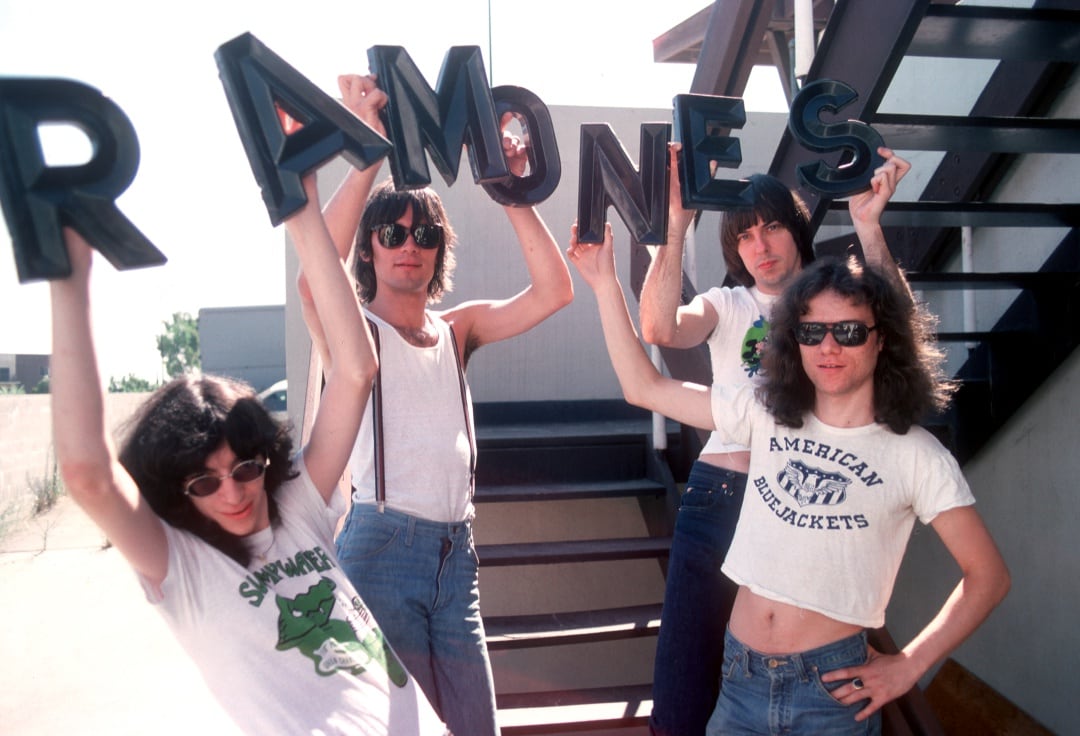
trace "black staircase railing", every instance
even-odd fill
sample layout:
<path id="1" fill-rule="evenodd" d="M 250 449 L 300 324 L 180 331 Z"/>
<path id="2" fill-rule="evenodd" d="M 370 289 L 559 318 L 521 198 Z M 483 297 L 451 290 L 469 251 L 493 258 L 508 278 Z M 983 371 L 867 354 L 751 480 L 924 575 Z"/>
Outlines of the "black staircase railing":
<path id="1" fill-rule="evenodd" d="M 1003 179 L 1023 154 L 1074 154 L 1080 151 L 1080 120 L 1046 116 L 1080 61 L 1080 12 L 1073 3 L 1038 2 L 1031 9 L 944 5 L 912 1 L 887 4 L 892 12 L 908 13 L 891 42 L 866 34 L 889 33 L 887 25 L 877 32 L 865 25 L 865 12 L 883 7 L 863 0 L 838 1 L 808 79 L 837 77 L 860 89 L 861 99 L 843 113 L 874 126 L 889 144 L 898 150 L 947 152 L 918 201 L 889 204 L 883 223 L 893 255 L 909 270 L 913 288 L 932 291 L 1006 289 L 1020 290 L 1015 303 L 992 329 L 939 335 L 943 341 L 977 343 L 956 376 L 962 383 L 953 408 L 946 416 L 951 447 L 962 462 L 970 458 L 1077 344 L 1075 229 L 1080 223 L 1077 188 L 1062 181 L 1062 202 L 994 202 Z M 908 55 L 964 59 L 995 59 L 998 65 L 967 116 L 878 114 L 877 108 L 903 58 Z M 941 272 L 960 250 L 960 227 L 1065 228 L 1073 229 L 1037 272 L 960 274 Z M 773 173 L 794 186 L 795 167 L 815 157 L 785 134 L 772 165 Z M 814 219 L 824 224 L 847 224 L 846 205 L 811 196 Z M 846 239 L 820 244 L 819 253 L 846 248 Z"/>
<path id="2" fill-rule="evenodd" d="M 1080 153 L 1080 121 L 1052 116 L 1054 104 L 1073 79 L 1080 59 L 1080 10 L 1074 0 L 1036 0 L 1032 8 L 992 8 L 926 0 L 838 0 L 832 8 L 806 81 L 839 79 L 859 91 L 859 98 L 839 113 L 873 125 L 894 150 L 945 152 L 916 202 L 891 202 L 883 219 L 888 244 L 917 291 L 1010 289 L 1019 295 L 990 330 L 940 332 L 938 338 L 953 348 L 973 343 L 955 377 L 962 383 L 949 412 L 935 428 L 962 462 L 974 455 L 1080 342 L 1080 248 L 1076 229 L 1080 223 L 1080 186 L 1062 180 L 1059 198 L 1049 202 L 998 202 L 1003 182 L 1024 155 Z M 697 60 L 692 93 L 742 96 L 751 64 L 773 57 L 791 100 L 790 68 L 783 51 L 790 38 L 792 3 L 767 0 L 717 0 L 697 31 L 683 24 L 653 43 L 659 60 Z M 877 111 L 905 56 L 996 60 L 997 66 L 967 116 L 885 114 Z M 1040 268 L 1030 273 L 947 273 L 959 250 L 962 227 L 1068 228 L 1068 232 Z M 810 207 L 815 225 L 847 225 L 846 208 L 798 185 L 797 166 L 822 159 L 836 167 L 841 153 L 829 157 L 804 149 L 785 131 L 769 171 L 802 194 Z M 938 733 L 941 729 L 917 689 L 885 710 L 886 733 Z M 709 380 L 708 361 L 702 351 L 662 351 L 671 375 L 696 382 Z M 633 291 L 638 294 L 650 258 L 645 248 L 634 248 L 631 268 Z M 849 237 L 816 244 L 818 254 L 845 252 Z M 684 277 L 684 298 L 697 291 Z M 937 80 L 927 79 L 928 92 Z"/>

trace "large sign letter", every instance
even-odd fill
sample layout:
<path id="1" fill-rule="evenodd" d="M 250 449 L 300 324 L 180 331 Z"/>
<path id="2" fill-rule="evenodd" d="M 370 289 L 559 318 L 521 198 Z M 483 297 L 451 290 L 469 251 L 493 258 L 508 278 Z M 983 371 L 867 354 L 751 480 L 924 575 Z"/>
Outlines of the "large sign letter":
<path id="1" fill-rule="evenodd" d="M 395 147 L 390 158 L 395 185 L 400 188 L 419 188 L 429 185 L 431 180 L 425 156 L 427 150 L 447 184 L 453 184 L 457 177 L 462 146 L 467 143 L 474 179 L 478 183 L 504 181 L 510 174 L 502 153 L 502 136 L 495 105 L 478 46 L 453 47 L 447 52 L 437 83 L 437 93 L 430 88 L 406 51 L 398 46 L 374 46 L 368 50 L 369 65 L 388 98 L 385 110 L 387 132 Z"/>
<path id="2" fill-rule="evenodd" d="M 581 243 L 603 243 L 605 213 L 608 205 L 613 205 L 638 242 L 642 244 L 664 244 L 666 240 L 668 205 L 667 145 L 671 135 L 671 126 L 667 123 L 646 123 L 641 125 L 640 176 L 610 126 L 605 123 L 589 123 L 581 126 L 581 135 L 578 210 L 578 238 Z"/>
<path id="3" fill-rule="evenodd" d="M 530 171 L 523 177 L 513 176 L 501 183 L 484 183 L 484 188 L 493 200 L 503 206 L 531 206 L 544 201 L 554 192 L 561 178 L 561 165 L 552 121 L 547 107 L 535 94 L 524 88 L 512 86 L 499 86 L 491 90 L 499 120 L 505 114 L 510 113 L 521 118 L 529 143 L 528 147 Z"/>
<path id="4" fill-rule="evenodd" d="M 301 182 L 303 175 L 317 168 L 339 153 L 358 169 L 364 169 L 386 156 L 392 145 L 330 96 L 326 94 L 248 32 L 219 47 L 215 54 L 219 72 L 237 128 L 273 225 L 277 225 L 307 202 Z M 300 125 L 295 132 L 284 131 L 281 116 L 284 112 Z"/>
<path id="5" fill-rule="evenodd" d="M 800 165 L 797 169 L 797 175 L 802 184 L 832 198 L 841 198 L 867 189 L 875 169 L 883 164 L 884 160 L 877 152 L 877 148 L 885 144 L 879 133 L 867 124 L 855 120 L 826 124 L 820 120 L 821 111 L 837 112 L 858 98 L 857 92 L 847 84 L 832 80 L 819 80 L 806 85 L 796 96 L 792 103 L 788 124 L 789 132 L 807 149 L 820 153 L 843 149 L 852 155 L 850 162 L 836 168 L 829 167 L 822 161 Z"/>
<path id="6" fill-rule="evenodd" d="M 746 181 L 715 179 L 716 167 L 737 168 L 742 161 L 740 140 L 721 133 L 727 129 L 744 127 L 746 120 L 744 104 L 741 98 L 694 94 L 676 95 L 674 102 L 674 120 L 678 138 L 682 144 L 679 172 L 684 207 L 690 209 L 720 210 L 752 206 Z"/>
<path id="7" fill-rule="evenodd" d="M 0 78 L 0 201 L 12 239 L 19 282 L 69 277 L 71 269 L 61 230 L 63 225 L 74 228 L 119 270 L 163 264 L 166 257 L 116 208 L 115 199 L 132 183 L 140 161 L 136 132 L 122 109 L 95 88 L 72 80 L 60 79 Z M 72 123 L 87 135 L 94 151 L 90 160 L 81 165 L 48 167 L 39 135 L 39 126 L 46 123 Z"/>

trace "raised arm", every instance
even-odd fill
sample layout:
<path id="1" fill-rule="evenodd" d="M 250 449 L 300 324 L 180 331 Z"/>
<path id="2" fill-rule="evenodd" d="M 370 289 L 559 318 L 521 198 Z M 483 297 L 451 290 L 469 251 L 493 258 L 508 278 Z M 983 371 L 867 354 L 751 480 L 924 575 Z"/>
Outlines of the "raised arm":
<path id="1" fill-rule="evenodd" d="M 707 429 L 714 429 L 708 388 L 697 384 L 683 383 L 661 375 L 650 361 L 636 334 L 615 269 L 611 224 L 606 224 L 604 242 L 599 245 L 578 243 L 576 222 L 572 227 L 568 257 L 593 291 L 597 300 L 607 349 L 625 398 L 629 403 L 657 412 L 681 422 Z"/>
<path id="2" fill-rule="evenodd" d="M 572 301 L 573 287 L 569 271 L 557 243 L 535 208 L 506 206 L 504 210 L 514 230 L 525 260 L 530 282 L 523 291 L 507 299 L 466 302 L 443 313 L 443 317 L 453 325 L 465 357 L 482 345 L 506 339 L 527 331 Z M 504 117 L 503 150 L 513 174 L 522 175 L 527 159 L 527 142 L 504 131 L 509 117 Z"/>
<path id="3" fill-rule="evenodd" d="M 890 701 L 904 694 L 936 663 L 943 659 L 971 635 L 1005 597 L 1012 582 L 1006 565 L 975 507 L 965 506 L 942 512 L 931 524 L 960 568 L 962 578 L 935 617 L 898 655 L 871 654 L 870 663 L 861 667 L 831 672 L 821 679 L 829 681 L 860 677 L 864 685 L 860 691 L 848 691 L 851 686 L 846 685 L 834 692 L 834 696 L 849 704 L 868 697 L 871 701 L 857 716 L 858 721 L 864 719 Z"/>
<path id="4" fill-rule="evenodd" d="M 910 163 L 898 156 L 890 149 L 883 147 L 877 150 L 887 161 L 876 170 L 871 180 L 871 189 L 849 198 L 849 212 L 867 264 L 887 279 L 900 294 L 906 294 L 909 300 L 914 302 L 914 298 L 907 280 L 889 249 L 880 222 L 881 216 L 888 202 L 895 193 L 898 184 L 911 168 Z"/>
<path id="5" fill-rule="evenodd" d="M 381 165 L 381 161 L 363 170 L 351 168 L 327 204 L 324 213 L 326 224 L 340 257 L 344 262 L 349 257 L 364 207 Z M 376 86 L 375 75 L 364 76 L 352 74 L 339 76 L 338 82 L 343 104 L 366 124 L 380 134 L 385 135 L 385 129 L 379 113 L 388 101 L 385 93 Z"/>
<path id="6" fill-rule="evenodd" d="M 327 229 L 341 261 L 348 262 L 356 233 L 363 210 L 381 165 L 381 161 L 363 170 L 351 167 L 325 207 L 324 214 Z M 385 93 L 377 87 L 374 75 L 366 76 L 352 74 L 339 76 L 338 82 L 343 104 L 376 132 L 385 135 L 385 129 L 379 114 L 387 100 Z M 318 319 L 305 273 L 301 267 L 297 282 L 302 314 L 324 366 L 328 366 L 331 359 L 327 347 L 322 325 Z"/>
<path id="7" fill-rule="evenodd" d="M 103 391 L 97 363 L 91 325 L 90 275 L 92 252 L 85 240 L 73 230 L 65 228 L 64 235 L 73 268 L 73 274 L 66 279 L 52 281 L 50 287 L 53 350 L 50 368 L 51 411 L 56 458 L 67 492 L 102 530 L 109 540 L 148 582 L 158 586 L 167 574 L 168 549 L 163 524 L 140 494 L 134 482 L 120 463 L 105 424 Z"/>
<path id="8" fill-rule="evenodd" d="M 682 305 L 682 296 L 684 240 L 694 217 L 694 211 L 683 208 L 680 182 L 677 172 L 677 157 L 682 144 L 669 142 L 669 211 L 667 241 L 663 247 L 651 248 L 652 260 L 644 280 L 640 297 L 639 314 L 643 339 L 652 344 L 678 348 L 693 348 L 705 341 L 717 324 L 718 318 L 712 306 L 698 296 L 688 305 Z"/>
<path id="9" fill-rule="evenodd" d="M 305 177 L 304 184 L 308 202 L 302 209 L 287 220 L 286 225 L 310 287 L 311 316 L 320 326 L 328 358 L 324 364 L 325 385 L 304 455 L 305 463 L 316 486 L 327 502 L 334 492 L 348 462 L 377 368 L 377 360 L 372 339 L 346 268 L 336 249 L 320 209 L 315 176 Z"/>

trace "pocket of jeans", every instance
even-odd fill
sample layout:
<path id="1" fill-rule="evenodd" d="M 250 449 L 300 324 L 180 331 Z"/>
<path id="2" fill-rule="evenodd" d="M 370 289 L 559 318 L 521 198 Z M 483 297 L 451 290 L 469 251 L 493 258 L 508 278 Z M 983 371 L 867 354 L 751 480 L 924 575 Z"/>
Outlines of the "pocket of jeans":
<path id="1" fill-rule="evenodd" d="M 725 652 L 723 657 L 722 676 L 724 681 L 729 681 L 734 679 L 742 669 L 742 653 L 731 653 Z"/>
<path id="2" fill-rule="evenodd" d="M 688 485 L 681 497 L 680 504 L 680 508 L 689 510 L 706 508 L 712 504 L 713 500 L 710 492 L 708 488 L 699 488 Z"/>
<path id="3" fill-rule="evenodd" d="M 398 537 L 399 529 L 358 520 L 352 521 L 342 532 L 338 540 L 339 559 L 343 562 L 348 562 L 371 559 L 378 556 L 390 547 Z"/>
<path id="4" fill-rule="evenodd" d="M 855 704 L 849 705 L 840 702 L 837 698 L 832 695 L 834 691 L 843 685 L 848 684 L 853 681 L 850 679 L 844 679 L 828 682 L 824 682 L 821 678 L 822 672 L 819 671 L 817 667 L 814 667 L 812 677 L 821 693 L 834 703 L 842 707 L 851 707 Z"/>

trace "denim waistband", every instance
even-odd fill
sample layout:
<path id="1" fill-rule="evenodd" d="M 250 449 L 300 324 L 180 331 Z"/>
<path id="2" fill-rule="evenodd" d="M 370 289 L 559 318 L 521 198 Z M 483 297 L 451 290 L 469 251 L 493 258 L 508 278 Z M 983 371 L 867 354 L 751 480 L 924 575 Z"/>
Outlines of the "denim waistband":
<path id="1" fill-rule="evenodd" d="M 688 486 L 699 486 L 713 488 L 720 488 L 724 482 L 745 482 L 747 474 L 742 472 L 716 466 L 699 460 L 695 460 L 689 473 L 687 481 Z"/>
<path id="2" fill-rule="evenodd" d="M 793 675 L 804 681 L 814 671 L 826 672 L 865 658 L 867 651 L 867 636 L 864 630 L 850 636 L 811 650 L 790 654 L 764 654 L 747 647 L 731 634 L 730 629 L 725 633 L 725 651 L 739 654 L 740 667 L 746 675 L 763 674 L 774 676 Z"/>
<path id="3" fill-rule="evenodd" d="M 375 504 L 353 504 L 350 514 L 358 520 L 365 519 L 376 520 L 381 524 L 400 528 L 406 531 L 410 537 L 419 536 L 443 538 L 447 537 L 454 538 L 461 536 L 468 536 L 471 532 L 471 519 L 454 522 L 439 522 L 421 518 L 389 508 L 384 508 L 381 512 Z"/>

